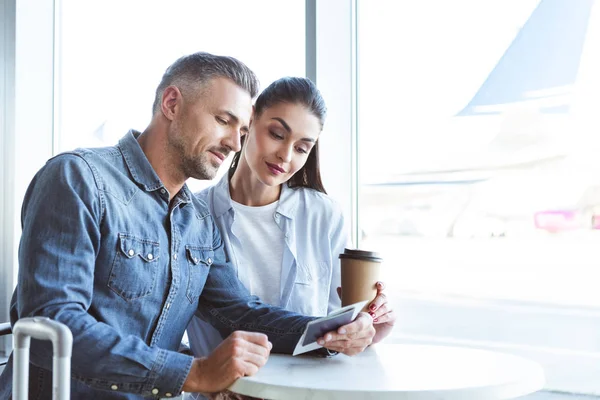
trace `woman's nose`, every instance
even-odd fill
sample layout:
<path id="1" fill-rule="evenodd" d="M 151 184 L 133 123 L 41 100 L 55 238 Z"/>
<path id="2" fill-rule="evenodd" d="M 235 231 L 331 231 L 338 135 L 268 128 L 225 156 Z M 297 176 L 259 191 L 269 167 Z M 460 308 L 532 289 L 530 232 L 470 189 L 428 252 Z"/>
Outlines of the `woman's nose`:
<path id="1" fill-rule="evenodd" d="M 282 161 L 286 162 L 290 162 L 291 160 L 292 148 L 287 146 L 284 146 L 280 148 L 277 155 Z"/>

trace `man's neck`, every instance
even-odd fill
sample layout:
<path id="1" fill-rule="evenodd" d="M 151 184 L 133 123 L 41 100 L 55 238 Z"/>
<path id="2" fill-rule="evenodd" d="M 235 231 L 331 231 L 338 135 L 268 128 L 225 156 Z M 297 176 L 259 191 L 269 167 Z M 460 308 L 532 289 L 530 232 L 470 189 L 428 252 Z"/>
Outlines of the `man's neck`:
<path id="1" fill-rule="evenodd" d="M 169 194 L 170 201 L 181 189 L 188 178 L 172 167 L 177 163 L 173 163 L 167 150 L 166 139 L 166 135 L 161 135 L 155 130 L 159 129 L 151 124 L 137 139 L 143 151 L 152 167 L 167 190 Z"/>

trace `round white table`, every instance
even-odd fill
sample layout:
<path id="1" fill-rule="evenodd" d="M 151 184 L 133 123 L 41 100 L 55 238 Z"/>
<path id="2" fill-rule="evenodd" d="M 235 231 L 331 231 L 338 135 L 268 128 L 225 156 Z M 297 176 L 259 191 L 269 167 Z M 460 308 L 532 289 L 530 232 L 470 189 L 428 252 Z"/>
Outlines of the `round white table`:
<path id="1" fill-rule="evenodd" d="M 309 399 L 314 400 L 415 399 L 422 400 L 429 399 L 476 400 L 516 398 L 539 390 L 544 386 L 544 374 L 540 364 L 517 356 L 488 351 L 456 347 L 404 344 L 378 344 L 353 357 L 338 355 L 332 358 L 317 358 L 305 355 L 293 357 L 288 355 L 272 354 L 267 363 L 256 375 L 237 380 L 229 389 L 236 393 L 274 400 L 286 400 Z"/>

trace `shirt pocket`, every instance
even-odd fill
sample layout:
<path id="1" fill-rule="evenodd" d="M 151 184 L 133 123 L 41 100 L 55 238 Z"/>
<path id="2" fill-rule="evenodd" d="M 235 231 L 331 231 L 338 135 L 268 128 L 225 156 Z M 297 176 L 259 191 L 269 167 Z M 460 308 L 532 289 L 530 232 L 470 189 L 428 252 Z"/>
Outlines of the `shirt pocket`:
<path id="1" fill-rule="evenodd" d="M 158 261 L 160 257 L 160 247 L 158 242 L 128 234 L 120 233 L 118 239 L 117 253 L 115 257 L 109 278 L 108 287 L 121 297 L 127 300 L 132 300 L 141 298 L 151 294 L 155 287 L 158 271 Z"/>
<path id="2" fill-rule="evenodd" d="M 213 262 L 214 252 L 212 248 L 208 247 L 201 247 L 190 245 L 186 245 L 186 254 L 188 269 L 188 283 L 186 292 L 186 296 L 190 303 L 194 303 L 199 297 L 205 284 L 209 269 Z"/>
<path id="3" fill-rule="evenodd" d="M 292 294 L 290 306 L 294 311 L 300 312 L 309 315 L 326 315 L 328 306 L 329 292 L 331 280 L 331 276 L 327 262 L 315 262 L 306 263 L 297 263 L 296 277 Z"/>

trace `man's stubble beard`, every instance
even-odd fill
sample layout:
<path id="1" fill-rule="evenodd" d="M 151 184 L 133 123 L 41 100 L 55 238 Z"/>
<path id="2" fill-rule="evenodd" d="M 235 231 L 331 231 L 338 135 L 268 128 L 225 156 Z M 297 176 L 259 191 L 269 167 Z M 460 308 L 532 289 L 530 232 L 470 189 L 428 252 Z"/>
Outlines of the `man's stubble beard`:
<path id="1" fill-rule="evenodd" d="M 184 172 L 189 177 L 200 180 L 212 180 L 216 175 L 218 169 L 211 165 L 207 159 L 206 154 L 201 154 L 195 157 L 189 157 L 184 154 L 183 157 L 182 164 Z"/>
<path id="2" fill-rule="evenodd" d="M 196 156 L 191 156 L 186 153 L 186 145 L 180 134 L 178 134 L 170 137 L 169 144 L 175 149 L 179 159 L 178 162 L 179 162 L 183 172 L 187 178 L 192 178 L 200 180 L 211 180 L 216 176 L 218 168 L 211 164 L 211 163 L 208 159 L 208 155 L 204 153 Z M 174 128 L 180 132 L 182 127 L 178 123 Z"/>

